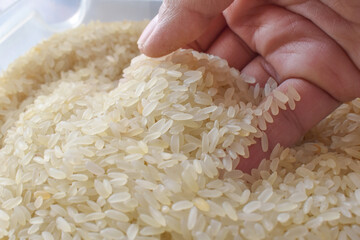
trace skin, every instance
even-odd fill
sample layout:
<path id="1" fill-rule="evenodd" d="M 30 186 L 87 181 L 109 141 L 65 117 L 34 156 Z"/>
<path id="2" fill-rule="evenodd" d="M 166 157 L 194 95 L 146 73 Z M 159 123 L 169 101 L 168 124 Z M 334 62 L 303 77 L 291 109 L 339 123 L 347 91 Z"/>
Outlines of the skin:
<path id="1" fill-rule="evenodd" d="M 200 51 L 219 56 L 227 60 L 231 66 L 236 68 L 249 75 L 253 75 L 262 86 L 271 75 L 279 84 L 278 90 L 285 92 L 289 85 L 293 86 L 301 96 L 301 100 L 297 103 L 295 111 L 281 110 L 267 130 L 270 151 L 278 142 L 283 146 L 290 146 L 296 143 L 306 132 L 334 110 L 343 102 L 349 101 L 360 96 L 360 0 L 354 0 L 204 0 L 165 0 L 162 5 L 158 14 L 146 28 L 138 42 L 140 50 L 145 54 L 152 57 L 157 57 L 165 55 L 181 47 L 193 48 Z M 261 151 L 260 142 L 251 147 L 249 159 L 240 162 L 238 168 L 246 172 L 258 166 L 261 160 L 268 155 Z"/>

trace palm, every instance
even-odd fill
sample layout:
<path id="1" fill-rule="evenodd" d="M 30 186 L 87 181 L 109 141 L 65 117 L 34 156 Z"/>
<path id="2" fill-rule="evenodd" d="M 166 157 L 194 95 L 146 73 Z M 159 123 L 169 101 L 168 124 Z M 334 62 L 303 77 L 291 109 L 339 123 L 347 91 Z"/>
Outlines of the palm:
<path id="1" fill-rule="evenodd" d="M 339 104 L 360 96 L 360 19 L 357 15 L 360 10 L 360 2 L 356 0 L 348 0 L 344 6 L 336 4 L 340 1 L 330 0 L 317 1 L 299 0 L 256 0 L 252 1 L 242 0 L 236 0 L 225 11 L 210 22 L 206 20 L 207 13 L 195 6 L 193 11 L 182 13 L 183 17 L 179 30 L 183 26 L 190 26 L 185 22 L 193 19 L 198 19 L 185 38 L 181 36 L 186 30 L 168 34 L 165 44 L 169 44 L 165 52 L 176 49 L 182 41 L 190 47 L 227 59 L 230 65 L 250 75 L 255 76 L 260 85 L 265 83 L 270 76 L 279 82 L 279 90 L 286 90 L 287 86 L 292 85 L 300 94 L 302 98 L 294 111 L 287 110 L 281 112 L 275 119 L 274 123 L 267 132 L 270 142 L 270 148 L 277 142 L 287 146 L 295 143 L 305 132 L 335 109 Z M 242 161 L 242 169 L 247 170 L 256 166 L 263 156 L 259 146 L 255 145 L 252 151 L 252 161 Z M 202 31 L 200 37 L 198 30 L 206 24 L 207 28 Z M 153 52 L 160 49 L 153 44 Z M 176 44 L 171 45 L 171 37 L 175 40 Z"/>

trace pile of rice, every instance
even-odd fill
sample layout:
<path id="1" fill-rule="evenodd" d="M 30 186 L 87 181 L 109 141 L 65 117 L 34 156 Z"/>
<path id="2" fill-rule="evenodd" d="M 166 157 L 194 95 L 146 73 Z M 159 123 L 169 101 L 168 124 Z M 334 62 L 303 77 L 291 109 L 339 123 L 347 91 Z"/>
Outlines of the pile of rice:
<path id="1" fill-rule="evenodd" d="M 261 138 L 263 151 L 268 151 L 267 138 L 264 132 L 280 108 L 294 108 L 299 97 L 294 89 L 288 89 L 286 94 L 277 91 L 275 81 L 270 79 L 264 88 L 251 85 L 255 79 L 245 77 L 218 58 L 186 50 L 180 50 L 163 58 L 155 59 L 139 56 L 129 61 L 138 54 L 136 42 L 146 23 L 121 22 L 117 23 L 94 23 L 57 35 L 42 43 L 12 64 L 0 78 L 0 120 L 1 126 L 0 175 L 0 237 L 11 239 L 267 239 L 360 239 L 360 99 L 344 104 L 312 130 L 297 147 L 285 149 L 277 145 L 268 160 L 263 160 L 259 168 L 249 175 L 235 169 L 240 156 L 248 157 L 248 147 Z"/>

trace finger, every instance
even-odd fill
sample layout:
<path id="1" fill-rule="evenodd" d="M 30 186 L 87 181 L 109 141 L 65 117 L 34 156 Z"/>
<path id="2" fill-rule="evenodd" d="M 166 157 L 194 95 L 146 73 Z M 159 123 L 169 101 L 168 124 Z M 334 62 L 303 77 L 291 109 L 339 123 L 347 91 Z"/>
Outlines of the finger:
<path id="1" fill-rule="evenodd" d="M 143 44 L 148 37 L 150 36 L 154 29 L 157 23 L 158 19 L 158 15 L 156 15 L 149 23 L 144 30 L 141 35 L 137 43 L 140 50 L 143 46 Z"/>
<path id="2" fill-rule="evenodd" d="M 360 1 L 356 0 L 340 1 L 304 1 L 299 4 L 298 0 L 272 0 L 270 1 L 303 16 L 310 20 L 325 32 L 329 36 L 337 42 L 345 50 L 347 54 L 357 66 L 360 70 L 360 47 L 359 43 L 360 35 L 360 19 L 358 14 L 360 10 Z"/>
<path id="3" fill-rule="evenodd" d="M 195 41 L 196 43 L 199 47 L 199 51 L 203 52 L 207 51 L 217 37 L 222 33 L 226 26 L 226 21 L 223 15 L 221 14 L 220 14 L 216 17 L 215 17 L 201 36 L 198 37 Z"/>
<path id="4" fill-rule="evenodd" d="M 204 33 L 209 25 L 225 8 L 229 6 L 232 0 L 222 0 L 214 1 L 200 0 L 196 1 L 188 0 L 177 1 L 164 1 L 160 9 L 157 21 L 155 27 L 147 37 L 142 37 L 139 43 L 140 50 L 145 54 L 152 57 L 158 57 L 169 53 L 196 40 L 198 38 Z"/>
<path id="5" fill-rule="evenodd" d="M 269 64 L 275 69 L 281 81 L 291 78 L 296 78 L 305 79 L 322 88 L 339 101 L 348 101 L 356 97 L 360 96 L 360 81 L 355 79 L 360 79 L 360 72 L 340 46 L 311 22 L 304 18 L 280 7 L 268 5 L 260 6 L 250 9 L 246 7 L 247 1 L 241 0 L 233 4 L 224 13 L 225 17 L 231 29 L 243 39 L 252 50 L 257 52 L 262 55 Z"/>
<path id="6" fill-rule="evenodd" d="M 229 28 L 225 28 L 224 30 L 212 44 L 207 51 L 207 53 L 218 56 L 222 58 L 227 60 L 230 66 L 241 70 L 244 66 L 248 64 L 256 55 L 244 42 L 244 41 Z"/>
<path id="7" fill-rule="evenodd" d="M 215 40 L 219 36 L 226 26 L 226 22 L 224 16 L 220 13 L 219 16 L 215 17 L 210 23 L 202 35 L 200 36 L 194 41 L 185 45 L 186 46 L 181 46 L 181 48 L 190 48 L 196 50 L 200 52 L 206 52 Z"/>
<path id="8" fill-rule="evenodd" d="M 269 78 L 269 77 L 273 77 L 275 79 L 277 78 L 272 72 L 268 63 L 266 63 L 266 62 L 262 56 L 258 56 L 255 58 L 242 69 L 241 72 L 242 73 L 248 76 L 254 77 L 256 81 L 255 85 L 256 84 L 258 83 L 260 87 L 264 87 Z"/>
<path id="9" fill-rule="evenodd" d="M 264 153 L 260 139 L 253 145 L 249 148 L 250 158 L 246 159 L 242 159 L 237 167 L 245 172 L 250 173 L 251 169 L 258 167 L 262 159 L 268 158 L 272 150 L 276 144 L 280 143 L 280 145 L 287 147 L 294 144 L 310 129 L 338 107 L 340 103 L 326 92 L 316 86 L 305 80 L 299 79 L 290 79 L 283 82 L 283 83 L 276 89 L 286 94 L 291 86 L 296 90 L 301 97 L 300 101 L 296 103 L 296 108 L 292 111 L 289 107 L 285 110 L 280 109 L 278 114 L 275 116 L 273 114 L 273 123 L 268 123 L 265 131 L 268 141 L 268 151 Z"/>

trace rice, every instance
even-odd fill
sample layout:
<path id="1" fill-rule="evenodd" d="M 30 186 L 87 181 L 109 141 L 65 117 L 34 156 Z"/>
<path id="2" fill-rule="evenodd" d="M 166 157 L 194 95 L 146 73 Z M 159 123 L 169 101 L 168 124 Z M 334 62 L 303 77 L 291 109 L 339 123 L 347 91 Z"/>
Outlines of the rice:
<path id="1" fill-rule="evenodd" d="M 294 109 L 301 97 L 292 86 L 280 92 L 274 79 L 270 78 L 263 89 L 254 79 L 228 67 L 227 62 L 216 57 L 187 50 L 180 50 L 162 58 L 152 59 L 138 55 L 136 41 L 146 23 L 123 22 L 119 23 L 93 23 L 56 35 L 32 49 L 29 53 L 15 61 L 0 77 L 1 142 L 0 195 L 0 237 L 12 239 L 190 239 L 360 239 L 359 221 L 360 211 L 360 98 L 344 104 L 310 131 L 298 145 L 292 148 L 284 148 L 277 144 L 271 149 L 265 132 L 280 109 Z M 263 151 L 271 153 L 250 176 L 236 168 L 242 157 L 248 157 L 250 145 L 260 140 Z"/>

